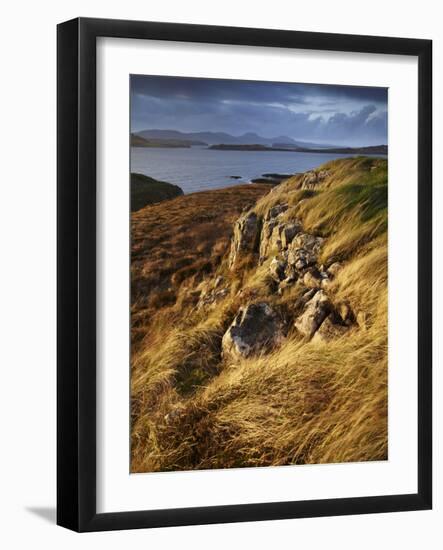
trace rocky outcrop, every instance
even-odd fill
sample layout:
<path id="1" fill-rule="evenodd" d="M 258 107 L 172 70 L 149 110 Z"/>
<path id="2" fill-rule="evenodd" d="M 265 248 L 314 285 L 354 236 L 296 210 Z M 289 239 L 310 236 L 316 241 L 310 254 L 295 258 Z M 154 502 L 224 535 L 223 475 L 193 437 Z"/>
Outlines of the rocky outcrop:
<path id="1" fill-rule="evenodd" d="M 301 225 L 296 223 L 290 223 L 282 221 L 281 217 L 288 209 L 288 204 L 277 204 L 269 209 L 265 215 L 263 221 L 263 225 L 260 238 L 260 264 L 273 253 L 279 252 L 283 249 L 285 249 L 294 236 L 301 230 Z"/>
<path id="2" fill-rule="evenodd" d="M 301 271 L 316 264 L 324 239 L 320 237 L 312 235 L 308 233 L 300 233 L 290 244 L 287 257 L 288 264 L 293 265 L 297 270 Z"/>
<path id="3" fill-rule="evenodd" d="M 306 339 L 318 342 L 328 342 L 345 334 L 356 322 L 362 328 L 367 327 L 367 320 L 361 312 L 357 320 L 349 305 L 344 303 L 335 306 L 327 293 L 332 289 L 333 282 L 343 267 L 341 263 L 336 261 L 325 265 L 319 265 L 318 261 L 324 242 L 324 237 L 304 231 L 301 223 L 296 215 L 292 216 L 288 204 L 284 203 L 271 206 L 260 221 L 254 212 L 248 211 L 241 216 L 235 225 L 229 261 L 231 269 L 243 254 L 259 250 L 259 265 L 269 260 L 268 273 L 275 286 L 270 286 L 282 294 L 296 283 L 306 289 L 294 304 L 294 310 L 298 312 L 294 322 L 295 329 Z M 263 302 L 256 304 L 251 304 L 241 308 L 222 340 L 223 356 L 233 359 L 267 351 L 280 343 L 284 335 L 284 324 L 277 314 L 268 303 Z M 307 172 L 302 179 L 303 188 L 313 188 L 330 176 L 328 170 Z M 216 302 L 218 294 L 223 298 L 224 289 L 211 291 L 202 301 Z"/>
<path id="4" fill-rule="evenodd" d="M 262 302 L 260 303 L 250 304 L 240 309 L 233 322 L 224 335 L 222 341 L 222 354 L 225 359 L 230 360 L 236 360 L 268 351 L 282 342 L 285 336 L 285 327 L 284 323 L 276 311 L 268 303 Z"/>
<path id="5" fill-rule="evenodd" d="M 231 269 L 235 268 L 239 261 L 247 255 L 255 251 L 258 245 L 260 225 L 260 221 L 256 213 L 252 211 L 249 211 L 242 215 L 235 223 L 233 237 L 231 243 L 231 248 L 229 258 L 229 268 Z"/>

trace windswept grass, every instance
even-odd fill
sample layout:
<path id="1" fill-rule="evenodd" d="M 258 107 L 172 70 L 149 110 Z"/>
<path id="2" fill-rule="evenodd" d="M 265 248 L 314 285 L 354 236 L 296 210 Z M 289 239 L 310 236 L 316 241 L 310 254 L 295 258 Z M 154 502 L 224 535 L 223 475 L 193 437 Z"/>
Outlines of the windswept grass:
<path id="1" fill-rule="evenodd" d="M 300 175 L 285 181 L 271 192 L 258 186 L 247 186 L 191 195 L 144 209 L 133 216 L 133 342 L 131 391 L 132 427 L 131 470 L 135 472 L 379 460 L 387 459 L 387 164 L 385 160 L 361 158 L 334 161 L 321 167 L 331 173 L 315 190 L 300 190 Z M 241 305 L 265 299 L 291 320 L 297 313 L 296 306 L 301 290 L 296 284 L 282 297 L 273 292 L 267 273 L 267 262 L 260 267 L 252 256 L 233 273 L 226 268 L 231 225 L 245 204 L 254 204 L 255 211 L 262 215 L 272 205 L 287 201 L 290 207 L 285 216 L 299 216 L 306 230 L 326 237 L 321 260 L 326 266 L 339 259 L 343 266 L 328 292 L 336 305 L 347 304 L 360 320 L 345 336 L 328 343 L 305 342 L 290 329 L 284 344 L 270 353 L 232 363 L 221 359 L 221 338 Z M 205 277 L 209 280 L 221 275 L 229 293 L 212 308 L 198 309 L 196 287 Z"/>

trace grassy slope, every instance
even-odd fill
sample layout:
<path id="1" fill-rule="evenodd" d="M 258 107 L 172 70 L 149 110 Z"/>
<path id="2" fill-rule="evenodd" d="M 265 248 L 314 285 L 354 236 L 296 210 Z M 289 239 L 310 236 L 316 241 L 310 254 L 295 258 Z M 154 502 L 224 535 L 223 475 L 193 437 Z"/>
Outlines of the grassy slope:
<path id="1" fill-rule="evenodd" d="M 134 216 L 133 312 L 132 411 L 132 471 L 144 471 L 378 460 L 387 458 L 387 163 L 382 160 L 360 158 L 335 161 L 322 166 L 332 174 L 314 191 L 299 190 L 300 176 L 291 178 L 258 200 L 255 211 L 262 214 L 273 204 L 287 202 L 292 206 L 286 214 L 300 216 L 306 230 L 325 236 L 322 261 L 340 260 L 345 265 L 328 291 L 335 303 L 346 301 L 355 312 L 366 312 L 367 329 L 355 328 L 349 335 L 328 344 L 303 342 L 293 331 L 282 346 L 270 354 L 226 365 L 220 359 L 221 339 L 239 306 L 248 302 L 265 299 L 290 317 L 296 315 L 295 302 L 301 291 L 297 284 L 283 297 L 271 292 L 267 274 L 268 262 L 258 268 L 254 257 L 234 272 L 228 272 L 226 264 L 227 239 L 226 226 L 219 225 L 214 238 L 210 219 L 204 232 L 199 232 L 200 255 L 196 253 L 196 239 L 179 238 L 195 215 L 210 216 L 224 206 L 224 220 L 235 219 L 226 200 L 210 200 L 211 192 L 192 195 L 194 213 L 187 220 L 181 213 L 180 198 L 173 201 L 171 210 L 164 204 L 144 209 Z M 142 282 L 169 264 L 170 273 L 181 256 L 178 247 L 194 258 L 214 259 L 208 272 L 224 276 L 230 287 L 229 295 L 214 309 L 196 311 L 192 290 L 198 282 L 196 273 L 184 274 L 171 284 L 174 275 L 160 276 L 156 284 L 169 278 L 169 299 L 165 300 L 152 284 Z M 157 240 L 152 241 L 142 222 L 144 218 L 161 218 Z M 161 232 L 168 234 L 167 243 L 161 242 Z M 225 243 L 214 252 L 217 242 Z"/>
<path id="2" fill-rule="evenodd" d="M 182 189 L 178 186 L 165 182 L 159 181 L 145 175 L 136 173 L 131 173 L 131 209 L 133 212 L 139 210 L 147 205 L 156 203 L 176 197 L 183 194 Z"/>

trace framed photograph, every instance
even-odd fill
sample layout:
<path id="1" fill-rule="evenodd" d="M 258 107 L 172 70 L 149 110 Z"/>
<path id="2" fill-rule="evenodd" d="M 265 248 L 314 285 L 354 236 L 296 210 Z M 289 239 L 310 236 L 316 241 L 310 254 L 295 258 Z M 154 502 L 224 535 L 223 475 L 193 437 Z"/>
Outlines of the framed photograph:
<path id="1" fill-rule="evenodd" d="M 76 532 L 430 509 L 432 505 L 431 258 L 432 133 L 431 40 L 79 18 L 58 25 L 58 524 Z"/>

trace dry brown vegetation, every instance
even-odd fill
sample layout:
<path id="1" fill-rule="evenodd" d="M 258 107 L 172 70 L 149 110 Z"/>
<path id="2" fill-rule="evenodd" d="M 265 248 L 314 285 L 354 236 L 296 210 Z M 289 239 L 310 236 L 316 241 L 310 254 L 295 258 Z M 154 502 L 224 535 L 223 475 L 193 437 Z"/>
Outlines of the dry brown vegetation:
<path id="1" fill-rule="evenodd" d="M 387 161 L 363 158 L 334 161 L 322 167 L 330 174 L 316 190 L 300 190 L 300 176 L 294 176 L 269 192 L 269 185 L 251 185 L 189 195 L 144 208 L 132 216 L 132 358 L 131 395 L 132 429 L 131 470 L 137 472 L 377 460 L 387 459 Z M 283 200 L 291 206 L 285 215 L 297 214 L 306 229 L 326 238 L 321 260 L 327 263 L 338 260 L 344 264 L 328 291 L 337 303 L 345 302 L 365 319 L 342 338 L 326 343 L 305 341 L 292 329 L 282 345 L 271 352 L 230 363 L 221 358 L 221 339 L 241 305 L 267 298 L 290 322 L 296 317 L 301 288 L 297 284 L 281 296 L 274 292 L 268 276 L 269 262 L 259 265 L 253 254 L 230 272 L 227 259 L 233 223 L 243 208 L 252 206 L 259 215 Z M 229 292 L 213 307 L 196 308 L 202 285 L 220 275 L 227 281 Z"/>

